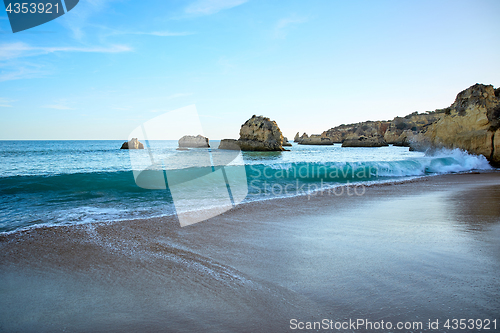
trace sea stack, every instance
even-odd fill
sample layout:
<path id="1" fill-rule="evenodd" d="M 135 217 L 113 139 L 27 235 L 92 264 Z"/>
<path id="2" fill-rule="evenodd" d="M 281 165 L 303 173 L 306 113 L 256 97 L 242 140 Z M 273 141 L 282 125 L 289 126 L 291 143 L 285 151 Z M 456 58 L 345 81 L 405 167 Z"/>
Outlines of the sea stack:
<path id="1" fill-rule="evenodd" d="M 144 149 L 144 147 L 143 143 L 139 142 L 137 138 L 132 138 L 130 141 L 126 142 L 123 143 L 120 149 Z"/>
<path id="2" fill-rule="evenodd" d="M 222 140 L 219 149 L 234 149 L 236 144 L 242 151 L 285 151 L 282 146 L 283 140 L 283 136 L 281 131 L 275 121 L 271 121 L 268 117 L 254 115 L 242 125 L 240 129 L 240 138 L 237 140 L 226 139 Z"/>
<path id="3" fill-rule="evenodd" d="M 209 143 L 209 139 L 205 137 L 200 135 L 195 136 L 187 135 L 186 135 L 181 138 L 178 141 L 179 148 L 208 148 L 210 147 Z"/>
<path id="4" fill-rule="evenodd" d="M 232 139 L 222 139 L 220 143 L 218 149 L 233 150 L 240 150 L 240 148 L 238 144 L 238 140 Z"/>
<path id="5" fill-rule="evenodd" d="M 300 135 L 299 137 L 299 132 L 297 132 L 296 136 L 294 138 L 294 142 L 296 142 L 300 144 L 300 142 L 309 138 L 308 134 L 304 132 L 301 137 Z"/>

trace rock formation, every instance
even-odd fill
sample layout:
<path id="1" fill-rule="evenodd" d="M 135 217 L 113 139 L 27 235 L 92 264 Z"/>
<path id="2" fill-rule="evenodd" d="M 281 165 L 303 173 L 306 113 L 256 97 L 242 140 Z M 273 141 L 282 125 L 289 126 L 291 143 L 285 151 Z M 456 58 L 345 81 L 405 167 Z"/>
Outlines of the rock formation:
<path id="1" fill-rule="evenodd" d="M 288 141 L 287 137 L 284 137 L 283 140 L 282 146 L 292 146 L 292 144 Z"/>
<path id="2" fill-rule="evenodd" d="M 301 135 L 303 136 L 299 136 L 299 132 L 297 132 L 296 136 L 294 138 L 294 142 L 298 142 L 298 143 L 302 141 L 303 140 L 307 139 L 310 137 L 305 132 Z"/>
<path id="3" fill-rule="evenodd" d="M 282 142 L 283 144 L 283 136 L 281 131 L 275 121 L 272 121 L 266 117 L 254 115 L 242 125 L 240 129 L 240 138 L 237 140 L 226 139 L 222 140 L 219 149 L 234 149 L 236 144 L 242 151 L 283 151 Z"/>
<path id="4" fill-rule="evenodd" d="M 334 144 L 331 139 L 325 136 L 321 135 L 314 135 L 314 134 L 309 137 L 304 138 L 297 142 L 301 145 L 332 145 Z"/>
<path id="5" fill-rule="evenodd" d="M 370 121 L 353 124 L 338 126 L 323 132 L 322 136 L 330 138 L 334 142 L 342 142 L 344 147 L 376 147 L 391 144 L 403 146 L 409 146 L 411 150 L 425 150 L 429 148 L 460 148 L 474 154 L 484 155 L 493 165 L 500 166 L 500 88 L 494 89 L 492 85 L 475 84 L 457 95 L 455 101 L 449 108 L 421 113 L 415 112 L 404 117 L 397 117 L 390 121 Z"/>
<path id="6" fill-rule="evenodd" d="M 281 131 L 275 121 L 271 121 L 269 118 L 254 115 L 241 126 L 240 133 L 240 137 L 238 141 L 241 150 L 258 151 L 283 151 L 282 143 L 283 141 L 283 136 Z"/>
<path id="7" fill-rule="evenodd" d="M 430 111 L 422 113 L 415 112 L 404 117 L 397 117 L 390 121 L 369 121 L 352 124 L 338 126 L 325 131 L 322 135 L 327 137 L 336 143 L 343 143 L 347 138 L 351 141 L 348 145 L 355 144 L 357 147 L 364 143 L 369 147 L 386 145 L 385 143 L 390 144 L 406 146 L 410 146 L 410 139 L 412 139 L 426 127 L 438 120 L 444 115 L 444 110 Z M 380 138 L 382 135 L 382 141 Z"/>
<path id="8" fill-rule="evenodd" d="M 408 146 L 415 135 L 425 130 L 427 126 L 440 119 L 444 114 L 444 109 L 432 111 L 424 113 L 415 112 L 404 117 L 395 117 L 390 123 L 384 135 L 386 142 L 391 144 L 403 146 Z"/>
<path id="9" fill-rule="evenodd" d="M 235 150 L 240 150 L 240 148 L 238 144 L 238 141 L 234 139 L 224 139 L 220 141 L 220 143 L 218 149 Z"/>
<path id="10" fill-rule="evenodd" d="M 380 141 L 378 136 L 383 136 L 389 125 L 389 121 L 368 121 L 364 122 L 346 125 L 344 124 L 328 130 L 322 133 L 322 136 L 329 138 L 332 142 L 337 143 L 343 143 L 347 139 L 352 140 L 350 139 L 356 140 L 362 137 L 366 139 L 359 140 L 356 144 L 360 144 L 364 142 L 371 144 L 371 142 L 376 142 Z M 372 145 L 368 145 L 371 147 Z"/>
<path id="11" fill-rule="evenodd" d="M 209 139 L 205 137 L 200 135 L 194 136 L 188 135 L 184 136 L 178 140 L 178 143 L 179 147 L 184 148 L 208 148 L 210 147 L 209 143 Z"/>
<path id="12" fill-rule="evenodd" d="M 353 135 L 348 137 L 343 141 L 342 146 L 343 147 L 377 147 L 388 146 L 388 144 L 381 135 L 378 134 L 367 137 L 365 136 L 361 136 Z"/>
<path id="13" fill-rule="evenodd" d="M 123 143 L 120 149 L 144 149 L 144 145 L 140 142 L 139 142 L 137 138 L 132 138 L 130 141 L 126 142 Z"/>
<path id="14" fill-rule="evenodd" d="M 426 128 L 424 132 L 424 136 L 429 142 L 431 147 L 435 147 L 458 148 L 466 150 L 471 153 L 484 155 L 493 165 L 500 165 L 500 152 L 499 148 L 500 134 L 500 89 L 494 89 L 492 85 L 475 84 L 457 95 L 454 103 L 446 109 L 444 115 L 438 120 Z"/>

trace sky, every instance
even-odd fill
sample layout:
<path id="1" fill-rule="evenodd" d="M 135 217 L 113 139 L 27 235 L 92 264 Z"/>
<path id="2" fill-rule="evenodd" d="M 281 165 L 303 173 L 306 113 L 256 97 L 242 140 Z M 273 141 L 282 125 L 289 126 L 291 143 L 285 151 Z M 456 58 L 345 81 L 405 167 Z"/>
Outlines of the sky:
<path id="1" fill-rule="evenodd" d="M 296 132 L 318 134 L 334 126 L 368 120 L 387 120 L 417 111 L 422 112 L 450 106 L 459 92 L 476 83 L 500 85 L 500 0 L 447 1 L 433 0 L 404 1 L 200 0 L 188 1 L 142 0 L 81 0 L 74 9 L 51 22 L 14 34 L 2 6 L 0 18 L 0 140 L 91 140 L 126 139 L 134 129 L 150 119 L 186 106 L 195 105 L 205 135 L 211 139 L 238 138 L 240 126 L 254 114 L 267 116 L 276 121 L 285 136 L 292 138 Z"/>

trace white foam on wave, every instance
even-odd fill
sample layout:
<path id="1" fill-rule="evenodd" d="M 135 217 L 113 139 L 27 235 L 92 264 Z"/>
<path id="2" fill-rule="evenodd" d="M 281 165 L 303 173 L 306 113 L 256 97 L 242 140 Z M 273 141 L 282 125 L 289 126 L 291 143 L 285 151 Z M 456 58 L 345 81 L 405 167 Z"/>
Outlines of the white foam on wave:
<path id="1" fill-rule="evenodd" d="M 378 169 L 378 176 L 387 177 L 423 176 L 433 174 L 442 174 L 464 172 L 476 170 L 491 170 L 493 169 L 485 157 L 481 155 L 474 155 L 459 149 L 442 149 L 433 153 L 423 157 L 410 159 L 402 161 L 388 162 L 380 162 L 375 165 Z"/>

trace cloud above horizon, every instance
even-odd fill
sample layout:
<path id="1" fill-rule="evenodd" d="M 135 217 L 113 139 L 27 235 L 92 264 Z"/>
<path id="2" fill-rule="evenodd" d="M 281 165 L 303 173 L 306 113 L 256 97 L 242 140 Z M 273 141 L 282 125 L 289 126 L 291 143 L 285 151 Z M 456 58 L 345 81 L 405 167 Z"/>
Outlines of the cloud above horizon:
<path id="1" fill-rule="evenodd" d="M 75 110 L 75 109 L 68 106 L 66 101 L 64 100 L 59 100 L 61 101 L 57 101 L 56 104 L 41 106 L 43 108 L 61 110 Z"/>
<path id="2" fill-rule="evenodd" d="M 16 62 L 15 64 L 9 64 L 8 66 L 0 63 L 0 68 L 5 67 L 8 69 L 2 69 L 0 76 L 0 82 L 31 78 L 39 77 L 47 74 L 47 71 L 43 70 L 41 65 L 34 64 L 29 62 L 20 63 L 20 64 Z"/>
<path id="3" fill-rule="evenodd" d="M 27 57 L 58 52 L 74 52 L 97 53 L 116 53 L 133 51 L 131 47 L 124 45 L 113 45 L 105 47 L 100 46 L 84 47 L 65 46 L 47 47 L 32 46 L 23 42 L 16 42 L 12 43 L 5 43 L 0 45 L 0 61 L 3 61 L 16 58 Z"/>
<path id="4" fill-rule="evenodd" d="M 198 16 L 211 15 L 223 10 L 229 9 L 243 4 L 249 0 L 197 0 L 184 9 L 187 14 L 196 15 Z"/>
<path id="5" fill-rule="evenodd" d="M 135 32 L 125 31 L 115 31 L 110 34 L 111 35 L 146 35 L 162 37 L 167 37 L 186 36 L 196 34 L 193 32 L 182 32 L 162 31 L 143 32 L 139 31 Z"/>
<path id="6" fill-rule="evenodd" d="M 274 37 L 277 38 L 284 38 L 288 35 L 288 30 L 291 26 L 307 22 L 309 18 L 303 17 L 298 17 L 294 15 L 292 15 L 292 16 L 278 20 L 274 28 Z"/>
<path id="7" fill-rule="evenodd" d="M 4 98 L 0 97 L 0 107 L 12 107 L 11 103 L 15 101 L 7 98 Z"/>

